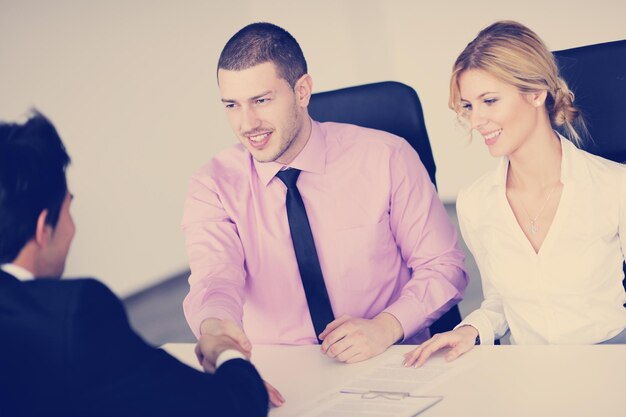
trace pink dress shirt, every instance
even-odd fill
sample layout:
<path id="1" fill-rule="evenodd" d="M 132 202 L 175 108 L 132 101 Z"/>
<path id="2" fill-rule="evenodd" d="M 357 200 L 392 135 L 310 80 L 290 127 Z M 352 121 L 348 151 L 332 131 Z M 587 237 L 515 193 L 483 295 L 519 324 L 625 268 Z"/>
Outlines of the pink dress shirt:
<path id="1" fill-rule="evenodd" d="M 313 122 L 311 135 L 305 147 L 289 166 L 302 170 L 297 184 L 307 210 L 323 274 L 335 317 L 346 315 L 370 319 L 384 311 L 394 315 L 401 323 L 407 343 L 422 340 L 428 336 L 424 329 L 461 299 L 467 283 L 462 251 L 457 248 L 457 235 L 416 152 L 405 140 L 387 133 L 345 124 Z M 258 163 L 239 143 L 217 155 L 193 176 L 186 200 L 182 222 L 191 270 L 190 291 L 184 301 L 184 312 L 193 332 L 198 336 L 201 322 L 207 318 L 230 319 L 240 324 L 253 343 L 291 344 L 317 344 L 294 252 L 285 207 L 286 187 L 275 175 L 283 166 L 277 163 Z"/>

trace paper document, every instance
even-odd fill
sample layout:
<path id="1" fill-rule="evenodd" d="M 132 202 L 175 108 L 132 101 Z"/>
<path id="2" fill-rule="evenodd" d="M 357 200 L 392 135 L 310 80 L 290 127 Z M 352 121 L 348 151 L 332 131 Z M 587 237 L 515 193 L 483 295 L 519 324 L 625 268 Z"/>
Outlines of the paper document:
<path id="1" fill-rule="evenodd" d="M 366 372 L 354 380 L 345 387 L 344 391 L 362 391 L 373 390 L 378 391 L 401 392 L 416 394 L 420 393 L 425 389 L 431 387 L 450 370 L 450 366 L 440 366 L 431 362 L 427 362 L 422 368 L 407 368 L 402 365 L 403 357 L 398 357 L 376 368 Z"/>
<path id="2" fill-rule="evenodd" d="M 378 398 L 365 400 L 360 397 L 343 394 L 336 394 L 318 407 L 311 410 L 303 416 L 310 417 L 412 417 L 429 408 L 441 400 L 443 397 L 408 397 L 401 400 L 392 400 L 380 397 Z"/>
<path id="3" fill-rule="evenodd" d="M 375 368 L 367 370 L 353 380 L 346 384 L 337 392 L 332 392 L 321 398 L 303 416 L 310 417 L 414 417 L 443 399 L 439 396 L 425 396 L 420 394 L 424 391 L 431 388 L 449 377 L 452 366 L 442 361 L 432 360 L 420 368 L 407 368 L 402 365 L 403 356 L 397 355 Z"/>

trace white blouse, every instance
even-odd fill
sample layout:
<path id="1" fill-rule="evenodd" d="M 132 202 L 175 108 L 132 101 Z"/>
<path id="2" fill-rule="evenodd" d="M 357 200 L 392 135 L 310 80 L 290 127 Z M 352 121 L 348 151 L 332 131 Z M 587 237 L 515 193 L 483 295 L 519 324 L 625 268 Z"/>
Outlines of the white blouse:
<path id="1" fill-rule="evenodd" d="M 593 155 L 578 149 L 568 140 L 561 138 L 562 154 L 561 179 L 563 190 L 556 214 L 539 252 L 535 252 L 519 225 L 506 198 L 506 180 L 509 159 L 504 158 L 496 170 L 485 175 L 459 194 L 457 201 L 457 211 L 462 234 L 478 265 L 481 275 L 484 297 L 481 307 L 467 316 L 460 325 L 471 325 L 477 329 L 483 344 L 493 344 L 494 338 L 501 338 L 510 328 L 512 344 L 595 344 L 612 338 L 626 328 L 626 293 L 622 284 L 623 274 L 622 266 L 626 249 L 626 166 Z"/>

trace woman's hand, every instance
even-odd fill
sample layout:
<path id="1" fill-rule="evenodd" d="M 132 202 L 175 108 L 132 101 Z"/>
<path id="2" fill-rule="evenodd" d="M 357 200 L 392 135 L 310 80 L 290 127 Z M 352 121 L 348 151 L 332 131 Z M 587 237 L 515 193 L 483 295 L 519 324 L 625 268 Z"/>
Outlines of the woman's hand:
<path id="1" fill-rule="evenodd" d="M 418 367 L 422 366 L 431 355 L 442 348 L 451 347 L 452 349 L 446 354 L 445 359 L 450 362 L 474 347 L 478 333 L 477 329 L 472 326 L 464 325 L 452 331 L 436 334 L 430 339 L 422 344 L 412 351 L 405 354 L 405 360 L 403 364 L 407 367 L 412 366 Z"/>

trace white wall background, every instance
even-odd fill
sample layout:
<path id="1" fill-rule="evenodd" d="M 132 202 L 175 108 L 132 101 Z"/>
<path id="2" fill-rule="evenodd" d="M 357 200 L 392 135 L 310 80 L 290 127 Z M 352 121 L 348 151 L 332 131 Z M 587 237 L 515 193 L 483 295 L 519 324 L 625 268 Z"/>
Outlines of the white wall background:
<path id="1" fill-rule="evenodd" d="M 626 38 L 626 4 L 623 0 L 567 1 L 528 0 L 515 2 L 476 0 L 465 2 L 446 0 L 427 2 L 416 0 L 272 1 L 58 0 L 0 0 L 0 119 L 16 119 L 33 105 L 54 121 L 74 161 L 68 176 L 75 198 L 73 212 L 78 230 L 65 275 L 92 275 L 100 278 L 124 296 L 187 268 L 180 222 L 184 196 L 191 173 L 218 151 L 236 142 L 222 111 L 215 79 L 215 66 L 222 46 L 239 28 L 254 21 L 270 21 L 286 28 L 299 40 L 307 58 L 316 91 L 386 80 L 399 80 L 414 87 L 421 98 L 438 171 L 439 194 L 446 201 L 453 201 L 459 189 L 494 165 L 480 141 L 468 143 L 466 133 L 456 124 L 454 115 L 447 108 L 448 76 L 455 57 L 482 27 L 498 19 L 515 19 L 533 28 L 553 50 Z"/>

